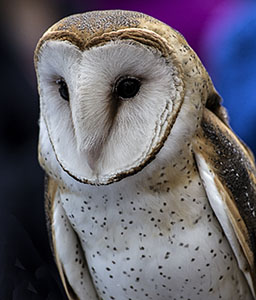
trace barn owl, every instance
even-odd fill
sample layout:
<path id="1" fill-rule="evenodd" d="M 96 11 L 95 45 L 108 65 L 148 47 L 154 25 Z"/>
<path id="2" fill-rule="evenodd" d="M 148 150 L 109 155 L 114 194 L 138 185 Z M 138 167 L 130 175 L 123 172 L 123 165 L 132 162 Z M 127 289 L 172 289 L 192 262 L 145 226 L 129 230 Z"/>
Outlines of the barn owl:
<path id="1" fill-rule="evenodd" d="M 241 299 L 246 300 L 255 299 L 256 207 L 256 175 L 253 154 L 232 131 L 228 124 L 226 112 L 208 74 L 196 54 L 178 32 L 159 21 L 142 13 L 117 10 L 88 12 L 64 18 L 47 30 L 38 43 L 35 53 L 35 63 L 40 99 L 39 161 L 46 173 L 46 210 L 52 248 L 56 262 L 68 299 L 93 300 L 99 299 L 110 300 L 154 300 L 181 299 L 192 300 Z"/>

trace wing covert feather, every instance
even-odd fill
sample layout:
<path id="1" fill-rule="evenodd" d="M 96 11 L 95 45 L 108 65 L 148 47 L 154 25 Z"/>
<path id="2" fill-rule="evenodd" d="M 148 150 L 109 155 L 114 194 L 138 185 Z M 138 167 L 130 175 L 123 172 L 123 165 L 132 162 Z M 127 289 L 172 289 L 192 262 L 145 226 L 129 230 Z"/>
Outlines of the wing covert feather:
<path id="1" fill-rule="evenodd" d="M 225 124 L 213 113 L 205 108 L 200 130 L 197 135 L 193 146 L 196 160 L 200 175 L 204 183 L 207 195 L 214 211 L 222 226 L 225 218 L 227 217 L 231 225 L 223 229 L 237 258 L 239 265 L 246 277 L 254 295 L 256 287 L 256 265 L 255 261 L 256 249 L 256 173 L 253 156 L 251 152 L 236 136 L 229 127 Z M 217 205 L 216 195 L 212 195 L 215 187 L 218 195 L 220 201 Z M 217 211 L 221 206 L 222 212 Z M 244 262 L 244 258 L 246 258 L 247 266 Z M 239 243 L 237 248 L 237 240 Z"/>

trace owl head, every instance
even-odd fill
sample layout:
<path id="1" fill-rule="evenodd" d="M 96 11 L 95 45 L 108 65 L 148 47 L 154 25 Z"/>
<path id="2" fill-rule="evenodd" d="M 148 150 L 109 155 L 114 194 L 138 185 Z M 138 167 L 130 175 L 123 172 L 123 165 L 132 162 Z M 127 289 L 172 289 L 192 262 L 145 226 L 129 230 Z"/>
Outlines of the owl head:
<path id="1" fill-rule="evenodd" d="M 35 62 L 40 98 L 40 141 L 39 145 L 41 165 L 51 173 L 57 164 L 64 172 L 78 181 L 85 183 L 106 185 L 138 172 L 151 162 L 162 151 L 165 145 L 169 145 L 168 160 L 182 144 L 192 139 L 200 124 L 203 108 L 207 107 L 225 121 L 225 114 L 220 107 L 220 100 L 205 69 L 197 56 L 178 32 L 159 21 L 141 13 L 117 10 L 89 12 L 68 17 L 53 25 L 40 39 L 35 52 Z M 54 162 L 48 158 L 53 152 Z"/>

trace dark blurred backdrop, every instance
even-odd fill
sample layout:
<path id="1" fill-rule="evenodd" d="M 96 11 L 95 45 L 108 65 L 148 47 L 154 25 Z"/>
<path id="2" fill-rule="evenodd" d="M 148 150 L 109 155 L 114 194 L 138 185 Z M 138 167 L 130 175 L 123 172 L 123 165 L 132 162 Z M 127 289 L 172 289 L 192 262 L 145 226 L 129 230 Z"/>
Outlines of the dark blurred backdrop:
<path id="1" fill-rule="evenodd" d="M 256 98 L 255 94 L 256 76 L 256 3 L 252 0 L 176 0 L 140 1 L 136 0 L 124 1 L 111 0 L 107 1 L 99 0 L 90 1 L 76 0 L 2 0 L 0 4 L 0 51 L 1 67 L 0 152 L 0 258 L 0 300 L 19 299 L 17 300 L 43 299 L 54 300 L 65 299 L 48 244 L 43 204 L 43 173 L 37 162 L 38 108 L 38 99 L 33 62 L 33 51 L 39 38 L 46 29 L 62 17 L 75 13 L 98 9 L 124 9 L 141 11 L 161 20 L 180 31 L 197 53 L 208 70 L 229 112 L 231 125 L 237 134 L 256 152 Z"/>

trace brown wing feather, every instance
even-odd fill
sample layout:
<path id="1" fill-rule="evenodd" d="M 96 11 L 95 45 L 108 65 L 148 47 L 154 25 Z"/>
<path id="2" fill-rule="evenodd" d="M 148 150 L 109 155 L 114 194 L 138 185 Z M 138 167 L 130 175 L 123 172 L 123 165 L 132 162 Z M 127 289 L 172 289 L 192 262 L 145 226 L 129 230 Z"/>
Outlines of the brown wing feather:
<path id="1" fill-rule="evenodd" d="M 255 261 L 256 249 L 256 172 L 253 155 L 249 149 L 241 142 L 227 125 L 219 119 L 217 115 L 205 108 L 201 126 L 202 130 L 198 133 L 195 145 L 195 151 L 203 156 L 208 165 L 213 171 L 215 175 L 215 184 L 222 195 L 228 209 L 228 216 L 250 267 L 250 271 L 255 290 L 256 288 L 256 265 Z"/>
<path id="2" fill-rule="evenodd" d="M 55 197 L 57 189 L 57 183 L 52 179 L 49 176 L 45 175 L 45 208 L 46 220 L 49 238 L 52 253 L 54 253 L 53 243 L 52 234 L 52 224 L 53 206 Z"/>

